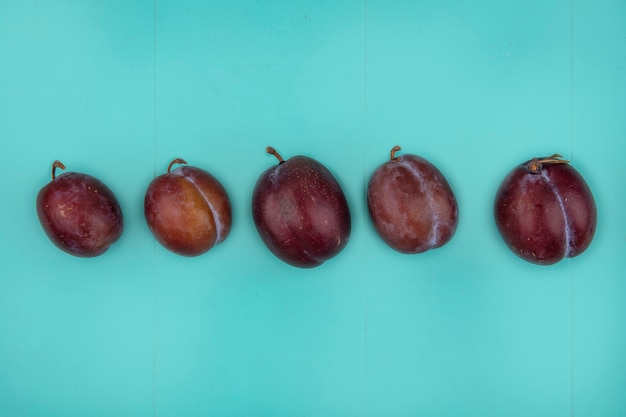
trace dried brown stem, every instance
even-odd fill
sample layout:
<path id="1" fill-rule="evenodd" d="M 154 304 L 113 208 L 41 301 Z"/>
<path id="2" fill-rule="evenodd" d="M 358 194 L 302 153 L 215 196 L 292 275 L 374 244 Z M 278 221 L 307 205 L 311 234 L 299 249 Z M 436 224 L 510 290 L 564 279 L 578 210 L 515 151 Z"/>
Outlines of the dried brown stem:
<path id="1" fill-rule="evenodd" d="M 546 157 L 533 158 L 532 160 L 528 162 L 527 167 L 531 172 L 536 173 L 540 172 L 544 165 L 561 164 L 567 164 L 571 161 L 562 159 L 562 155 L 558 154 L 553 154 L 553 155 Z"/>
<path id="2" fill-rule="evenodd" d="M 390 156 L 390 160 L 397 160 L 395 156 L 395 154 L 396 152 L 401 150 L 401 147 L 397 145 L 396 145 L 391 149 Z"/>
<path id="3" fill-rule="evenodd" d="M 167 173 L 169 174 L 173 165 L 178 164 L 187 164 L 187 163 L 184 159 L 180 158 L 176 158 L 170 163 L 167 169 Z"/>
<path id="4" fill-rule="evenodd" d="M 271 146 L 267 146 L 266 148 L 266 152 L 275 156 L 279 162 L 279 164 L 284 162 L 284 161 L 280 154 L 272 147 Z"/>
<path id="5" fill-rule="evenodd" d="M 67 169 L 66 168 L 64 164 L 58 160 L 55 160 L 53 164 L 52 165 L 52 180 L 54 180 L 56 176 L 55 172 L 57 168 L 59 168 L 63 170 Z"/>

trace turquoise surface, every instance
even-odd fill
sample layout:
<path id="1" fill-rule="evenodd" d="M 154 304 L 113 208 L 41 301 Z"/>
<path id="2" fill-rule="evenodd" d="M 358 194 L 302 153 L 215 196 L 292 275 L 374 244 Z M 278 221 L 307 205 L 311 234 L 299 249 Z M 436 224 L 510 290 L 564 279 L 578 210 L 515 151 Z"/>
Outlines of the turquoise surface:
<path id="1" fill-rule="evenodd" d="M 306 1 L 140 1 L 0 1 L 0 143 L 2 190 L 0 241 L 0 416 L 621 416 L 626 415 L 626 187 L 626 3 L 622 1 Z M 520 261 L 501 241 L 492 219 L 492 204 L 498 184 L 512 167 L 530 158 L 559 152 L 571 160 L 592 188 L 599 211 L 597 235 L 586 253 L 548 268 Z M 251 220 L 250 199 L 255 180 L 276 161 L 263 150 L 270 144 L 286 157 L 302 154 L 316 158 L 333 172 L 345 190 L 353 215 L 353 232 L 345 251 L 319 268 L 303 271 L 280 262 L 263 246 Z M 448 179 L 459 201 L 460 221 L 456 235 L 447 246 L 421 255 L 402 255 L 389 249 L 376 235 L 367 216 L 364 193 L 368 178 L 396 144 L 435 163 Z M 198 258 L 181 258 L 156 244 L 142 217 L 145 186 L 177 156 L 212 172 L 230 192 L 234 213 L 233 231 L 225 242 Z M 121 240 L 100 258 L 80 259 L 61 252 L 45 237 L 35 214 L 35 195 L 49 180 L 52 161 L 60 158 L 71 171 L 86 172 L 103 180 L 119 197 L 127 225 Z"/>

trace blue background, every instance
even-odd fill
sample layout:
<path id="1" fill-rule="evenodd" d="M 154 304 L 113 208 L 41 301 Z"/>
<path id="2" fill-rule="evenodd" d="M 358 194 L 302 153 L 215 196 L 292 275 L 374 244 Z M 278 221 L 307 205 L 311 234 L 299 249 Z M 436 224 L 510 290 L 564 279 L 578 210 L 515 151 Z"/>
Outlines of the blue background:
<path id="1" fill-rule="evenodd" d="M 506 1 L 140 1 L 0 1 L 0 143 L 2 190 L 0 229 L 0 416 L 409 416 L 626 416 L 626 222 L 623 210 L 626 203 L 626 1 Z M 500 181 L 518 162 L 560 152 L 582 173 L 593 191 L 599 211 L 597 235 L 585 254 L 550 267 L 539 267 L 520 260 L 502 243 L 492 219 L 492 203 Z M 250 209 L 251 190 L 260 173 L 276 162 L 263 151 L 270 144 L 286 157 L 302 154 L 317 158 L 333 172 L 344 188 L 353 215 L 353 232 L 346 250 L 319 268 L 303 271 L 274 259 L 255 232 Z M 368 178 L 396 144 L 435 163 L 446 176 L 459 199 L 460 223 L 452 242 L 440 249 L 415 256 L 401 255 L 384 246 L 368 220 L 364 196 Z M 145 187 L 176 156 L 214 173 L 229 191 L 235 213 L 231 237 L 203 256 L 189 259 L 171 254 L 154 242 L 142 216 Z M 126 229 L 121 239 L 102 257 L 80 260 L 57 250 L 44 235 L 35 213 L 35 195 L 49 180 L 51 163 L 60 158 L 70 170 L 92 174 L 113 188 L 125 213 Z"/>

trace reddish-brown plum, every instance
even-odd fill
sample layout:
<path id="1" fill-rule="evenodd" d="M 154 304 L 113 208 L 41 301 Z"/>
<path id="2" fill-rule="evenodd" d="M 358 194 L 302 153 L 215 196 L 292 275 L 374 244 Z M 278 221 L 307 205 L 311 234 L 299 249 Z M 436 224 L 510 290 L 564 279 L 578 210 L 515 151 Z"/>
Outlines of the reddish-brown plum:
<path id="1" fill-rule="evenodd" d="M 497 192 L 494 208 L 495 222 L 502 237 L 511 250 L 520 257 L 530 262 L 543 265 L 553 264 L 564 258 L 577 256 L 589 246 L 595 233 L 597 218 L 597 212 L 593 196 L 587 184 L 579 172 L 559 155 L 555 154 L 549 157 L 532 159 L 514 168 L 503 181 Z"/>
<path id="2" fill-rule="evenodd" d="M 328 169 L 314 159 L 304 156 L 295 156 L 285 161 L 273 148 L 268 147 L 267 152 L 274 155 L 279 161 L 278 165 L 268 169 L 260 176 L 253 191 L 252 204 L 253 220 L 260 236 L 271 252 L 280 259 L 293 266 L 304 268 L 316 267 L 339 253 L 347 244 L 351 229 L 351 219 L 348 205 L 341 187 Z"/>
<path id="3" fill-rule="evenodd" d="M 416 155 L 406 154 L 398 157 L 394 154 L 402 148 L 395 146 L 391 151 L 390 160 L 379 166 L 370 177 L 367 190 L 367 202 L 369 214 L 376 231 L 386 244 L 400 253 L 414 254 L 440 247 L 447 243 L 455 233 L 458 222 L 458 206 L 452 190 L 445 178 L 435 166 L 423 158 Z"/>
<path id="4" fill-rule="evenodd" d="M 111 245 L 119 239 L 123 231 L 123 215 L 118 201 L 111 190 L 99 180 L 89 175 L 75 172 L 65 172 L 56 177 L 55 173 L 57 168 L 66 169 L 60 161 L 55 161 L 52 166 L 52 180 L 39 191 L 36 201 L 36 207 L 39 220 L 45 232 L 51 241 L 60 249 L 70 254 L 80 257 L 94 257 L 102 254 L 108 250 Z"/>
<path id="5" fill-rule="evenodd" d="M 218 180 L 208 172 L 199 168 L 190 166 L 181 166 L 171 171 L 173 164 L 187 164 L 183 159 L 175 159 L 168 167 L 166 173 L 156 177 L 149 185 L 145 194 L 144 205 L 145 218 L 149 228 L 159 243 L 172 252 L 184 256 L 197 256 L 206 252 L 215 245 L 224 241 L 230 232 L 232 219 L 231 205 L 227 192 Z"/>

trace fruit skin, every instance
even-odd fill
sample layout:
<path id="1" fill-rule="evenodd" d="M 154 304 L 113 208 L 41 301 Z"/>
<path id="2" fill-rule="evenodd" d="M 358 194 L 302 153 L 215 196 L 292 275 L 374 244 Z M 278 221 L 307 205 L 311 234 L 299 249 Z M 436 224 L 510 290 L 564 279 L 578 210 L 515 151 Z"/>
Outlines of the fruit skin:
<path id="1" fill-rule="evenodd" d="M 215 245 L 224 241 L 231 231 L 232 213 L 230 199 L 225 189 L 215 177 L 205 170 L 190 166 L 181 166 L 170 172 L 172 165 L 179 163 L 187 164 L 183 159 L 175 159 L 169 166 L 166 173 L 156 177 L 148 186 L 144 200 L 144 212 L 146 221 L 152 233 L 159 243 L 172 252 L 184 256 L 197 256 L 206 252 Z"/>
<path id="2" fill-rule="evenodd" d="M 56 167 L 65 168 L 58 160 L 54 162 L 52 180 L 39 191 L 36 200 L 37 215 L 42 226 L 49 239 L 60 249 L 72 255 L 79 257 L 94 257 L 102 254 L 121 237 L 124 225 L 122 212 L 118 201 L 112 191 L 101 181 L 87 174 L 72 172 L 63 173 L 56 177 L 54 173 Z"/>
<path id="3" fill-rule="evenodd" d="M 533 159 L 517 166 L 504 179 L 497 192 L 494 207 L 495 222 L 502 237 L 511 250 L 520 257 L 532 263 L 543 265 L 551 265 L 565 258 L 578 256 L 589 246 L 595 233 L 597 218 L 597 211 L 594 199 L 588 185 L 578 171 L 556 154 L 550 157 Z"/>
<path id="4" fill-rule="evenodd" d="M 399 252 L 407 254 L 415 254 L 443 246 L 453 237 L 458 224 L 458 205 L 453 192 L 446 179 L 436 167 L 424 158 L 416 155 L 406 154 L 395 158 L 395 152 L 401 149 L 397 146 L 391 150 L 391 158 L 376 169 L 371 176 L 367 188 L 367 202 L 369 214 L 377 233 L 387 245 Z"/>
<path id="5" fill-rule="evenodd" d="M 316 267 L 339 253 L 347 244 L 351 230 L 351 216 L 345 196 L 339 184 L 328 169 L 314 159 L 304 156 L 295 156 L 285 161 L 270 147 L 266 150 L 279 158 L 279 164 L 266 170 L 259 178 L 253 191 L 252 202 L 252 211 L 254 223 L 261 238 L 271 252 L 281 260 L 295 267 L 306 268 Z"/>

